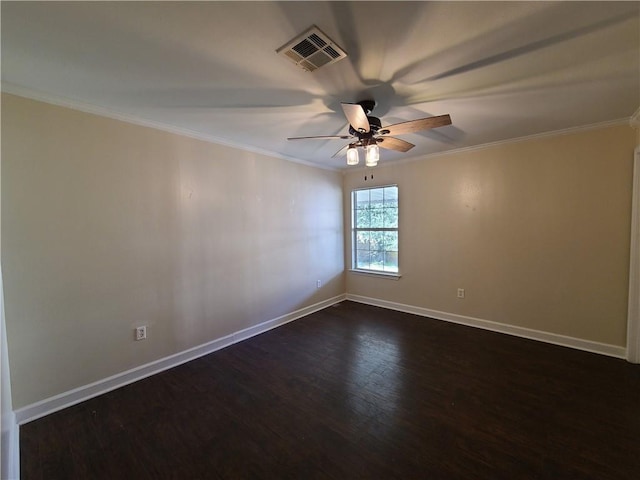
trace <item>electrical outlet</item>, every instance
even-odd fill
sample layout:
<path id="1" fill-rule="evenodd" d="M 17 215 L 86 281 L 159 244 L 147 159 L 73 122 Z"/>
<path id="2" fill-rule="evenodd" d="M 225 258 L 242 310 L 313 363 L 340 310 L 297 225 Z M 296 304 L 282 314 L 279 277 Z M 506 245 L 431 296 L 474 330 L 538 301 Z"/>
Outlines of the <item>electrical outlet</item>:
<path id="1" fill-rule="evenodd" d="M 457 291 L 457 297 L 460 298 L 465 298 L 465 289 L 461 288 L 458 288 Z"/>
<path id="2" fill-rule="evenodd" d="M 138 341 L 143 340 L 147 338 L 146 326 L 139 326 L 141 327 L 136 327 L 135 332 L 135 340 Z"/>
<path id="3" fill-rule="evenodd" d="M 319 278 L 317 281 L 316 287 L 317 285 L 317 288 L 320 288 L 322 284 L 321 280 Z"/>

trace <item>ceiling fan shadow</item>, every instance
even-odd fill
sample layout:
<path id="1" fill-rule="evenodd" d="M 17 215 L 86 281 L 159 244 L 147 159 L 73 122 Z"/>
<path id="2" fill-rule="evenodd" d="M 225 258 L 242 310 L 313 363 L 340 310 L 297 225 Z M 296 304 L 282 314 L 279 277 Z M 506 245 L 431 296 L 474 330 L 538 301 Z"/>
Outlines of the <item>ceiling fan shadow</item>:
<path id="1" fill-rule="evenodd" d="M 344 46 L 358 78 L 363 84 L 367 84 L 368 79 L 382 76 L 382 71 L 386 57 L 398 51 L 405 40 L 410 37 L 411 33 L 417 25 L 425 10 L 430 8 L 429 3 L 419 2 L 403 2 L 401 9 L 392 2 L 328 2 L 339 33 L 345 44 Z"/>
<path id="2" fill-rule="evenodd" d="M 303 90 L 265 88 L 261 89 L 247 88 L 221 88 L 168 88 L 160 89 L 148 88 L 130 92 L 126 97 L 129 106 L 133 106 L 172 109 L 248 109 L 269 111 L 271 109 L 298 107 L 305 107 L 307 112 L 310 105 L 321 103 L 318 97 Z"/>
<path id="3" fill-rule="evenodd" d="M 620 84 L 620 88 L 627 88 L 624 84 L 620 83 L 620 79 L 605 72 L 596 72 L 581 79 L 571 78 L 563 79 L 553 75 L 545 75 L 544 71 L 539 77 L 519 75 L 512 80 L 503 82 L 457 88 L 453 88 L 436 93 L 428 92 L 408 96 L 406 100 L 408 106 L 432 104 L 447 101 L 458 105 L 467 104 L 471 102 L 493 100 L 508 102 L 525 97 L 532 97 L 539 96 L 543 98 L 555 90 L 561 88 L 581 88 L 585 85 L 610 81 L 616 81 Z M 629 76 L 629 81 L 633 84 L 633 77 Z"/>
<path id="4" fill-rule="evenodd" d="M 447 125 L 439 128 L 421 132 L 417 132 L 417 134 L 425 138 L 447 145 L 459 145 L 466 136 L 465 132 L 454 125 Z"/>
<path id="5" fill-rule="evenodd" d="M 622 14 L 590 25 L 555 35 L 493 55 L 480 59 L 424 79 L 422 81 L 430 81 L 437 80 L 464 73 L 522 56 L 536 51 L 545 48 L 579 37 L 616 24 L 629 18 L 627 14 Z"/>
<path id="6" fill-rule="evenodd" d="M 583 18 L 578 18 L 565 12 L 570 5 L 543 5 L 542 9 L 536 13 L 508 23 L 502 27 L 463 41 L 446 49 L 413 62 L 396 71 L 391 78 L 391 82 L 401 81 L 411 85 L 415 85 L 445 79 L 524 56 L 565 42 L 594 33 L 634 18 L 636 11 L 633 7 L 599 5 L 594 3 L 585 6 Z M 450 63 L 450 59 L 465 58 L 469 58 L 467 62 L 438 72 L 433 72 L 435 64 L 440 68 Z M 475 59 L 475 52 L 485 52 L 492 49 L 498 52 Z M 498 50 L 504 45 L 517 45 L 505 50 Z M 531 38 L 523 44 L 523 38 Z M 562 22 L 552 20 L 562 18 Z"/>

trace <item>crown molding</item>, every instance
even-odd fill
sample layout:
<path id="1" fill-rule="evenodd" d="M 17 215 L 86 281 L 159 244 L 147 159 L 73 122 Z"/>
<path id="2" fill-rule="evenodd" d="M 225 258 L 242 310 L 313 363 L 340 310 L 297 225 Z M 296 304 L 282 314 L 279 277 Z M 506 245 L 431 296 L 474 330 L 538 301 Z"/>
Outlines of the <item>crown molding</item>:
<path id="1" fill-rule="evenodd" d="M 54 105 L 60 106 L 137 125 L 155 129 L 207 142 L 284 160 L 323 170 L 347 172 L 369 169 L 371 167 L 360 167 L 352 168 L 346 167 L 336 168 L 299 159 L 279 153 L 236 143 L 217 137 L 199 132 L 170 125 L 119 112 L 103 107 L 30 89 L 7 82 L 3 82 L 0 89 L 3 93 L 7 93 Z M 452 149 L 447 151 L 396 160 L 387 165 L 382 162 L 375 168 L 381 168 L 419 161 L 438 157 L 482 150 L 498 146 L 544 138 L 577 133 L 596 129 L 627 124 L 640 129 L 640 108 L 628 119 L 620 119 L 530 135 L 472 146 Z"/>
<path id="2" fill-rule="evenodd" d="M 100 106 L 68 98 L 30 89 L 7 82 L 3 82 L 0 89 L 2 93 L 6 93 L 42 102 L 108 118 L 136 125 L 150 128 L 215 144 L 234 148 L 252 153 L 280 159 L 323 170 L 338 171 L 335 167 L 325 166 L 278 153 L 250 146 L 235 143 L 218 137 L 188 129 L 182 128 L 132 115 L 119 112 Z"/>

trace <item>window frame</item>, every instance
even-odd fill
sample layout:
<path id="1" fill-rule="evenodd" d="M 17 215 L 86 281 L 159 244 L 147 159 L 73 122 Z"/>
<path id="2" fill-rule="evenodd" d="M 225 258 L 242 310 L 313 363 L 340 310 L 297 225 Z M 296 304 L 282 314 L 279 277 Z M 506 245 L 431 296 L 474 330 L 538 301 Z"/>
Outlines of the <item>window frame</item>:
<path id="1" fill-rule="evenodd" d="M 399 192 L 399 188 L 397 184 L 376 185 L 352 189 L 351 194 L 351 266 L 350 271 L 356 273 L 394 279 L 400 278 L 399 243 L 399 216 L 400 209 Z M 397 196 L 396 203 L 396 218 L 397 222 L 395 227 L 387 227 L 359 228 L 356 226 L 357 216 L 356 209 L 357 201 L 357 192 L 374 190 L 387 188 L 389 187 L 395 187 Z M 358 245 L 357 238 L 358 233 L 363 231 L 374 232 L 395 232 L 398 240 L 397 251 L 397 271 L 382 270 L 358 267 L 357 248 Z M 387 250 L 382 251 L 387 252 Z"/>

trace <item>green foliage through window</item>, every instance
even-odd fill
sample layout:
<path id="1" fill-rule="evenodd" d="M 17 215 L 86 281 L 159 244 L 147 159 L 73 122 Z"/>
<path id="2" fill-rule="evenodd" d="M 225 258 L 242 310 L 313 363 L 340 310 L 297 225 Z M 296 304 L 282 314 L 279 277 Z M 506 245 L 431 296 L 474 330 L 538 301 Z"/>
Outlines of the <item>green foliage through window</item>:
<path id="1" fill-rule="evenodd" d="M 363 189 L 353 191 L 352 199 L 353 209 L 353 268 L 367 270 L 398 273 L 398 189 L 396 185 L 382 187 Z"/>

